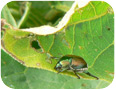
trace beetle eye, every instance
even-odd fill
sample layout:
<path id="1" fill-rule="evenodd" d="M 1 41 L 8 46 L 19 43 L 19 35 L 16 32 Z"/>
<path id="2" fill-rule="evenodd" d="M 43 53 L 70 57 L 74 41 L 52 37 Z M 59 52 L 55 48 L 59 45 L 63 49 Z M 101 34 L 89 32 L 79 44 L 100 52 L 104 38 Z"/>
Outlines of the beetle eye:
<path id="1" fill-rule="evenodd" d="M 58 63 L 54 69 L 59 70 L 63 67 L 62 66 L 59 62 L 59 65 Z"/>

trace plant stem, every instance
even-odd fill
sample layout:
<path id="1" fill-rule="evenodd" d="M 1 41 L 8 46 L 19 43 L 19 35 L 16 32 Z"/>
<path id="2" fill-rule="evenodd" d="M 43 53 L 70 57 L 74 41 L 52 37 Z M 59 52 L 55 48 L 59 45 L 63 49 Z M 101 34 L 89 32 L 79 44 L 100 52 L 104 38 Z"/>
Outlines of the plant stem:
<path id="1" fill-rule="evenodd" d="M 27 2 L 26 1 L 26 6 L 25 11 L 21 19 L 18 24 L 18 28 L 19 28 L 23 25 L 27 18 L 28 17 L 31 5 L 31 3 Z"/>

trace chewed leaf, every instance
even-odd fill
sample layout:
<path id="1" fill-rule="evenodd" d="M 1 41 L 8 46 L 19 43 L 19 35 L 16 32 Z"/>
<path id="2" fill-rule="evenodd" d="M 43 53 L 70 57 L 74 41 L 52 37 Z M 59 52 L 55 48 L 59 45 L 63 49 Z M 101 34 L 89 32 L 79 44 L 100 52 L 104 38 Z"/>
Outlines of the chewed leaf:
<path id="1" fill-rule="evenodd" d="M 40 89 L 49 89 L 47 88 L 51 89 L 55 88 L 59 89 L 63 89 L 65 88 L 69 89 L 76 88 L 84 88 L 88 89 L 93 88 L 93 89 L 98 88 L 96 89 L 101 88 L 103 88 L 109 85 L 110 83 L 105 81 L 99 80 L 86 80 L 82 79 L 80 80 L 69 76 L 65 76 L 60 74 L 56 74 L 52 72 L 46 70 L 33 68 L 28 68 L 22 65 L 16 61 L 10 56 L 7 54 L 2 50 L 1 53 L 2 51 L 1 58 L 2 58 L 1 65 L 2 65 L 1 69 L 2 73 L 1 73 L 2 75 L 1 76 L 4 83 L 11 88 L 30 89 L 37 89 L 35 88 Z M 76 83 L 79 82 L 78 84 Z M 38 64 L 39 66 L 39 63 Z M 10 68 L 11 67 L 13 68 Z"/>
<path id="2" fill-rule="evenodd" d="M 21 29 L 24 31 L 33 33 L 39 35 L 46 35 L 53 34 L 57 32 L 62 30 L 67 24 L 71 17 L 74 13 L 77 7 L 79 8 L 77 9 L 79 9 L 87 5 L 89 1 L 84 1 L 84 2 L 77 0 L 77 2 L 76 0 L 70 9 L 64 16 L 57 26 L 54 27 L 47 25 L 34 28 L 26 29 Z"/>
<path id="3" fill-rule="evenodd" d="M 106 3 L 104 2 L 100 2 L 92 1 L 94 2 L 89 2 L 86 6 L 79 9 L 77 9 L 74 7 L 72 8 L 75 8 L 73 13 L 71 14 L 66 14 L 70 17 L 65 24 L 61 25 L 61 30 L 63 30 L 59 32 L 55 31 L 55 34 L 49 35 L 47 35 L 49 30 L 51 29 L 58 28 L 56 27 L 45 26 L 46 28 L 47 29 L 41 32 L 46 33 L 47 36 L 37 35 L 30 35 L 30 32 L 27 32 L 19 30 L 6 30 L 2 40 L 2 46 L 11 56 L 15 58 L 20 62 L 27 67 L 31 67 L 43 69 L 50 71 L 55 72 L 54 67 L 56 64 L 58 60 L 48 58 L 51 56 L 56 57 L 60 57 L 67 54 L 71 54 L 83 57 L 87 63 L 89 68 L 88 69 L 92 74 L 97 76 L 98 77 L 102 80 L 110 82 L 113 80 L 114 64 L 114 14 L 110 11 L 112 11 L 110 6 Z M 78 74 L 85 79 L 94 79 L 82 73 Z M 65 72 L 61 74 L 72 76 L 76 77 L 73 72 Z M 36 43 L 39 47 L 39 49 L 34 46 L 33 45 L 33 41 L 37 41 Z M 31 29 L 32 31 L 36 31 L 35 29 Z M 59 25 L 62 24 L 59 21 Z"/>

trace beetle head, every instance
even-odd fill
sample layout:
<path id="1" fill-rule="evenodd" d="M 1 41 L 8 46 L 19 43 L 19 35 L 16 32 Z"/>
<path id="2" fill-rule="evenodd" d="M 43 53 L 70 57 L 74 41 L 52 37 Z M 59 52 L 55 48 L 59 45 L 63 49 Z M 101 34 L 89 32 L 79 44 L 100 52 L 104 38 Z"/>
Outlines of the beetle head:
<path id="1" fill-rule="evenodd" d="M 62 66 L 60 62 L 58 63 L 57 64 L 54 68 L 55 70 L 60 71 L 62 68 Z"/>

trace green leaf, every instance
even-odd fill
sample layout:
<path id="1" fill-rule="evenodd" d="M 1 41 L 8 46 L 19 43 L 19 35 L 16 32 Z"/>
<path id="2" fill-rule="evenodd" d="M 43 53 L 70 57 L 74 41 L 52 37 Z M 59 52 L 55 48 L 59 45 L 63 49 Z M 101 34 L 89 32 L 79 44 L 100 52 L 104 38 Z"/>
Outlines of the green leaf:
<path id="1" fill-rule="evenodd" d="M 66 12 L 68 11 L 74 2 L 75 1 L 58 1 L 56 2 L 51 2 L 53 8 Z"/>
<path id="2" fill-rule="evenodd" d="M 17 26 L 16 22 L 9 9 L 7 6 L 8 5 L 5 5 L 2 10 L 1 13 L 1 18 L 3 19 L 7 19 L 5 20 L 13 26 L 13 27 L 17 27 Z"/>
<path id="3" fill-rule="evenodd" d="M 86 61 L 87 62 L 89 67 L 89 71 L 103 80 L 109 81 L 111 82 L 113 78 L 112 76 L 114 71 L 114 23 L 113 19 L 114 15 L 108 13 L 109 8 L 111 9 L 109 5 L 107 3 L 103 2 L 90 2 L 88 5 L 74 14 L 73 15 L 69 23 L 65 29 L 65 33 L 58 33 L 54 38 L 54 42 L 49 42 L 47 43 L 48 40 L 44 39 L 43 41 L 43 37 L 45 38 L 49 38 L 44 36 L 39 36 L 38 39 L 40 43 L 41 46 L 45 49 L 43 50 L 49 53 L 53 56 L 55 57 L 59 57 L 61 55 L 72 54 L 83 57 Z M 48 43 L 52 43 L 52 46 L 50 46 L 49 51 L 45 48 L 44 47 L 44 46 L 48 44 Z M 86 77 L 83 75 L 82 73 L 82 77 Z M 104 8 L 101 10 L 99 9 Z M 79 15 L 81 16 L 78 16 Z"/>
<path id="4" fill-rule="evenodd" d="M 52 1 L 53 2 L 49 1 L 32 1 L 28 2 L 32 5 L 31 6 L 28 10 L 28 7 L 27 8 L 27 10 L 25 10 L 26 7 L 24 7 L 26 4 L 26 2 L 21 2 L 13 1 L 8 3 L 8 7 L 9 7 L 12 14 L 15 18 L 15 19 L 17 22 L 18 23 L 22 17 L 23 14 L 24 16 L 24 11 L 27 11 L 28 11 L 28 13 L 26 17 L 25 17 L 26 19 L 24 23 L 23 21 L 23 25 L 19 28 L 24 28 L 37 27 L 43 25 L 50 24 L 52 23 L 53 25 L 60 16 L 61 18 L 64 14 L 64 12 L 56 8 L 57 5 L 68 5 L 68 8 L 70 8 L 70 4 L 71 4 L 70 2 L 65 3 L 64 1 L 60 1 L 56 2 Z M 69 3 L 69 6 L 68 4 Z"/>
<path id="5" fill-rule="evenodd" d="M 53 73 L 54 76 L 48 74 L 50 77 L 59 76 L 56 74 L 52 72 L 55 72 L 54 67 L 56 65 L 57 61 L 58 60 L 52 59 L 49 60 L 49 55 L 56 57 L 60 57 L 67 54 L 72 54 L 83 57 L 88 64 L 89 70 L 92 74 L 98 76 L 100 79 L 100 82 L 109 83 L 107 82 L 111 83 L 113 79 L 114 67 L 114 18 L 114 14 L 108 11 L 112 11 L 112 9 L 107 3 L 103 2 L 97 2 L 93 1 L 95 2 L 91 2 L 86 6 L 85 7 L 75 11 L 66 27 L 65 26 L 65 31 L 62 31 L 57 33 L 53 35 L 43 36 L 33 36 L 29 34 L 31 33 L 25 32 L 20 31 L 22 30 L 13 31 L 15 30 L 10 30 L 6 31 L 3 37 L 2 41 L 2 45 L 4 49 L 5 50 L 13 57 L 18 61 L 27 67 L 30 67 L 39 68 L 32 72 L 37 72 L 38 69 L 41 69 L 40 74 L 40 77 L 43 76 L 42 78 L 46 77 L 45 78 L 45 82 L 49 82 L 50 84 L 48 85 L 51 85 L 53 80 L 51 80 L 43 75 L 44 71 L 45 68 L 45 72 L 52 73 Z M 59 77 L 63 76 L 63 78 L 59 78 L 56 80 L 60 80 L 63 84 L 65 82 L 64 77 L 66 77 L 66 80 L 73 81 L 76 83 L 78 80 L 71 77 L 75 77 L 78 78 L 71 72 L 66 72 L 59 74 L 61 76 Z M 78 74 L 83 78 L 79 84 L 81 85 L 80 83 L 85 81 L 85 82 L 90 84 L 90 85 L 95 81 L 95 83 L 99 81 L 93 80 L 94 78 L 88 76 L 82 73 Z M 38 44 L 41 48 L 39 50 L 33 47 L 32 46 L 32 41 L 34 40 L 38 40 Z M 80 86 L 78 87 L 73 83 L 74 86 L 71 87 L 69 84 L 62 86 L 64 88 L 81 88 Z M 44 84 L 40 83 L 42 84 L 36 88 L 50 88 L 49 86 L 41 87 Z M 34 85 L 37 86 L 37 82 L 31 84 L 30 88 L 34 88 Z M 59 88 L 57 84 L 52 87 L 53 88 Z M 98 83 L 98 87 L 96 84 L 95 86 L 99 88 L 99 85 L 103 85 Z M 30 75 L 29 77 L 31 81 L 29 82 L 33 82 Z M 92 79 L 92 83 L 91 80 L 85 80 L 87 79 Z M 72 80 L 68 79 L 70 78 L 74 80 Z M 64 76 L 64 75 L 68 75 L 69 76 Z M 31 72 L 32 68 L 29 72 Z M 29 75 L 29 73 L 25 75 Z M 81 86 L 85 86 L 87 85 L 83 85 Z"/>
<path id="6" fill-rule="evenodd" d="M 50 72 L 46 70 L 32 68 L 28 68 L 22 65 L 15 60 L 10 56 L 7 54 L 2 50 L 1 53 L 2 53 L 1 56 L 2 60 L 1 65 L 2 66 L 1 71 L 2 76 L 1 74 L 1 76 L 3 81 L 8 87 L 18 89 L 57 89 L 55 88 L 62 89 L 71 89 L 78 88 L 87 89 L 94 88 L 92 89 L 99 88 L 103 88 L 109 85 L 109 83 L 101 80 L 88 80 L 80 79 L 80 80 L 67 76 L 62 75 L 60 74 L 56 74 L 52 72 Z"/>

